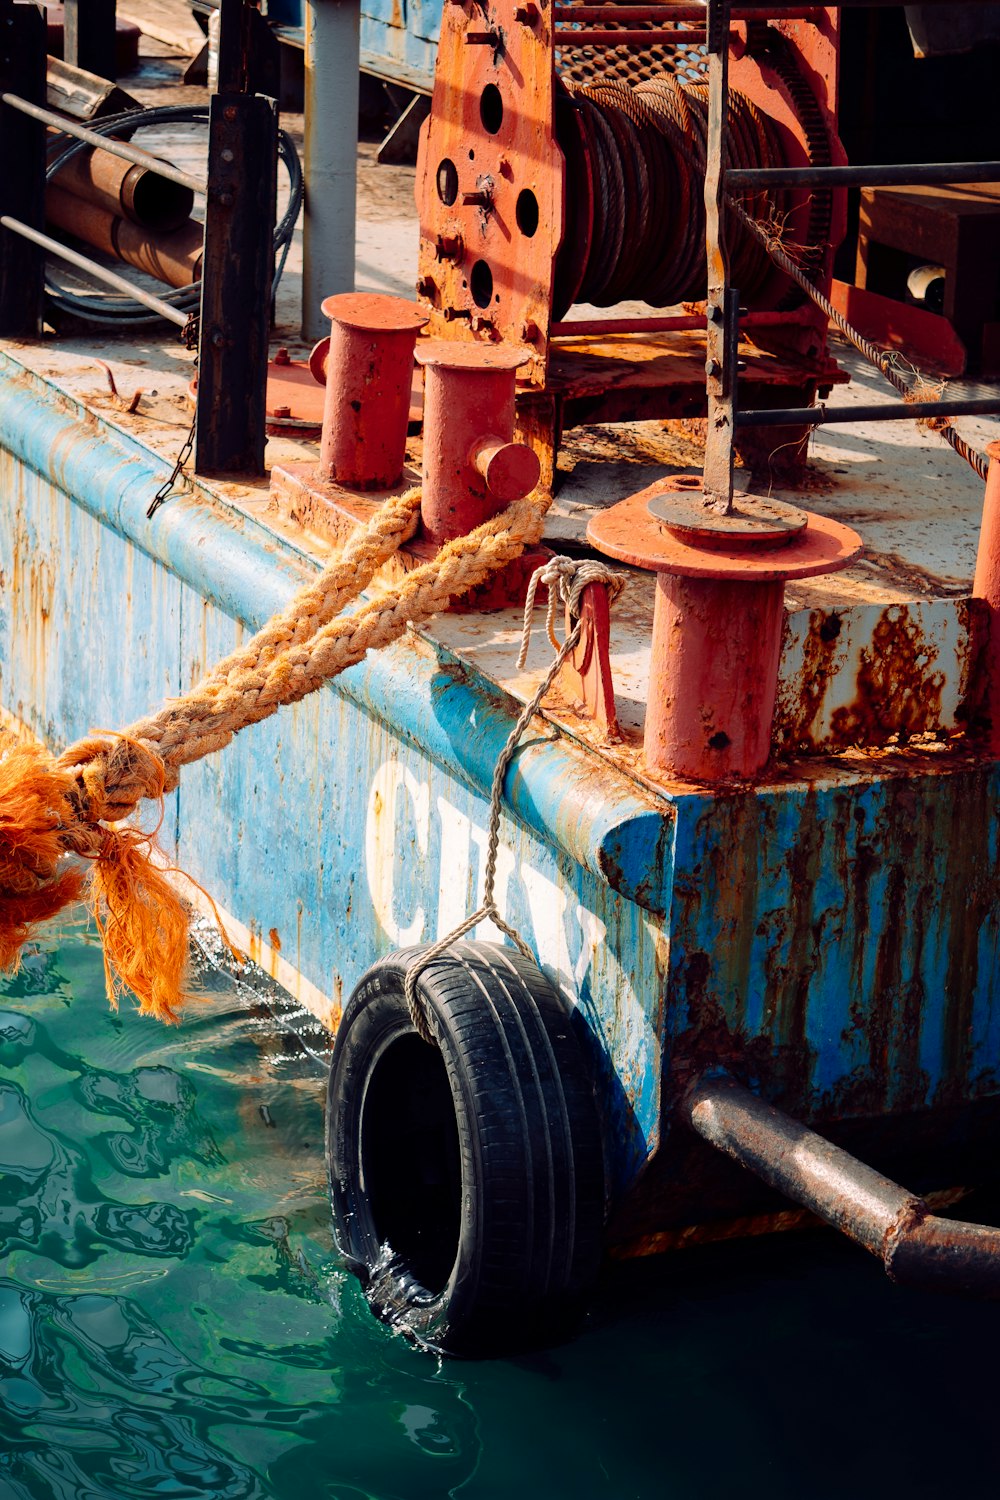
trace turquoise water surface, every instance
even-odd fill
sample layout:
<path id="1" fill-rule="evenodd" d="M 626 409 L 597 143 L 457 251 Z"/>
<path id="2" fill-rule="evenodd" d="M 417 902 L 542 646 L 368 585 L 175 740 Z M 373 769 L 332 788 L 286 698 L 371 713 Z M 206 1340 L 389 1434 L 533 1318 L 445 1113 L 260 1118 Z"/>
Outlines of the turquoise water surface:
<path id="1" fill-rule="evenodd" d="M 106 1009 L 100 951 L 82 922 L 35 946 L 0 996 L 0 1500 L 129 1500 L 133 1497 L 278 1497 L 282 1500 L 420 1500 L 424 1497 L 673 1497 L 957 1495 L 995 1486 L 1000 1444 L 999 1309 L 897 1292 L 862 1254 L 822 1233 L 685 1254 L 609 1274 L 580 1337 L 570 1345 L 519 1361 L 447 1363 L 414 1349 L 373 1320 L 332 1250 L 322 1156 L 323 1038 L 262 982 L 251 985 L 198 958 L 203 1000 L 190 1008 L 180 1030 Z"/>

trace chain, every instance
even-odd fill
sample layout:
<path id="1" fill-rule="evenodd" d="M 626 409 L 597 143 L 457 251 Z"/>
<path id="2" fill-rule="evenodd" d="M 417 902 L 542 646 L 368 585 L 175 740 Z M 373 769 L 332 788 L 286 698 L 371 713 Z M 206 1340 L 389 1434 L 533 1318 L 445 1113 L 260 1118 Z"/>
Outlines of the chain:
<path id="1" fill-rule="evenodd" d="M 197 410 L 196 410 L 186 437 L 180 449 L 171 473 L 155 494 L 146 512 L 147 518 L 151 518 L 173 490 L 193 450 L 196 432 Z"/>
<path id="2" fill-rule="evenodd" d="M 502 916 L 497 907 L 494 893 L 505 777 L 521 739 L 568 657 L 579 643 L 583 623 L 579 613 L 581 593 L 588 583 L 600 582 L 608 588 L 612 601 L 625 585 L 625 576 L 594 560 L 579 561 L 558 555 L 533 573 L 526 596 L 518 670 L 523 666 L 531 629 L 531 615 L 538 586 L 543 582 L 549 586 L 547 633 L 557 653 L 530 701 L 525 705 L 499 755 L 492 777 L 482 904 L 456 928 L 418 955 L 406 970 L 404 994 L 411 1021 L 420 1038 L 433 1046 L 435 1039 L 416 988 L 420 972 L 483 920 L 490 919 L 513 943 L 529 962 L 536 963 L 535 955 L 520 934 Z M 554 609 L 560 596 L 576 619 L 561 646 L 554 635 Z"/>
<path id="3" fill-rule="evenodd" d="M 736 199 L 728 196 L 727 205 L 761 244 L 773 261 L 800 287 L 840 330 L 852 344 L 894 387 L 905 399 L 914 395 L 914 386 L 904 379 L 895 366 L 895 355 L 861 335 L 812 283 L 802 270 L 765 228 L 750 217 Z M 928 423 L 976 472 L 985 481 L 988 471 L 988 461 L 981 453 L 966 441 L 948 421 L 938 418 Z"/>

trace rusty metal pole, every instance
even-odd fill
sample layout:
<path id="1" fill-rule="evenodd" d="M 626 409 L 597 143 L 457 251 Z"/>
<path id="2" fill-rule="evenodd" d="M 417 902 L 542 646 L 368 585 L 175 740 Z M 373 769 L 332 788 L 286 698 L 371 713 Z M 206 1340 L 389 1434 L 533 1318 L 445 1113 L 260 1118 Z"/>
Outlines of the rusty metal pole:
<path id="1" fill-rule="evenodd" d="M 725 514 L 731 513 L 733 497 L 735 414 L 737 387 L 739 294 L 730 288 L 725 240 L 725 170 L 728 153 L 728 68 L 730 17 L 730 0 L 708 0 L 706 15 L 709 89 L 707 150 L 705 183 L 707 283 L 706 366 L 707 421 L 703 487 L 707 504 Z"/>
<path id="2" fill-rule="evenodd" d="M 436 544 L 467 533 L 515 500 L 528 494 L 538 483 L 540 472 L 539 456 L 525 445 L 513 442 L 516 369 L 530 358 L 530 351 L 494 344 L 466 344 L 430 339 L 417 350 L 417 358 L 425 370 L 423 471 L 421 514 L 423 534 Z"/>
<path id="3" fill-rule="evenodd" d="M 325 361 L 326 385 L 319 476 L 349 488 L 365 490 L 392 488 L 399 480 L 403 470 L 414 367 L 414 349 L 419 329 L 427 323 L 427 315 L 414 303 L 379 294 L 347 293 L 325 299 L 321 309 L 331 322 L 330 342 Z"/>
<path id="4" fill-rule="evenodd" d="M 116 24 L 116 0 L 65 0 L 64 17 L 64 56 L 67 63 L 113 82 L 117 77 L 116 54 L 117 33 Z"/>
<path id="5" fill-rule="evenodd" d="M 986 663 L 986 680 L 983 705 L 989 725 L 986 746 L 993 755 L 1000 753 L 1000 442 L 993 442 L 985 449 L 990 460 L 986 488 L 972 596 L 984 600 L 989 609 L 989 632 Z"/>
<path id="6" fill-rule="evenodd" d="M 0 184 L 0 214 L 17 220 L 37 231 L 44 230 L 45 152 L 44 124 L 0 102 L 0 156 L 4 164 Z M 0 0 L 0 93 L 15 92 L 32 104 L 43 105 L 46 97 L 46 59 L 47 33 L 45 15 L 35 7 L 16 4 L 11 0 Z M 5 228 L 0 228 L 0 336 L 33 338 L 41 331 L 45 253 L 35 244 Z"/>
<path id="7" fill-rule="evenodd" d="M 355 282 L 355 243 L 357 172 L 357 131 L 360 65 L 359 0 L 305 0 L 305 56 L 303 274 L 302 337 L 315 341 L 326 332 L 321 303 L 326 297 L 353 290 Z"/>

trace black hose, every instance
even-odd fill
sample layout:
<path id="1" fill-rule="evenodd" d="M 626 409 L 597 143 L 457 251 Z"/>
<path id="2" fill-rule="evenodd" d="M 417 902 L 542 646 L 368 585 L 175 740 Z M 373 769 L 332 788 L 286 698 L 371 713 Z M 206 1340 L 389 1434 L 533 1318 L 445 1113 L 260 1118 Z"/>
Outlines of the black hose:
<path id="1" fill-rule="evenodd" d="M 71 290 L 47 274 L 45 289 L 51 306 L 86 321 L 110 327 L 132 328 L 154 324 L 160 319 L 127 298 L 97 292 L 85 294 Z M 285 131 L 278 131 L 278 154 L 285 167 L 289 181 L 289 200 L 285 212 L 274 228 L 274 244 L 277 261 L 272 287 L 272 298 L 276 293 L 283 273 L 303 198 L 303 179 L 300 161 L 293 141 Z M 103 135 L 174 123 L 209 124 L 209 111 L 205 105 L 183 105 L 127 111 L 92 122 L 88 128 Z M 195 314 L 199 308 L 201 284 L 197 281 L 164 293 L 163 300 L 184 313 Z M 76 153 L 89 148 L 86 142 L 72 139 L 47 165 L 46 180 L 50 180 Z"/>

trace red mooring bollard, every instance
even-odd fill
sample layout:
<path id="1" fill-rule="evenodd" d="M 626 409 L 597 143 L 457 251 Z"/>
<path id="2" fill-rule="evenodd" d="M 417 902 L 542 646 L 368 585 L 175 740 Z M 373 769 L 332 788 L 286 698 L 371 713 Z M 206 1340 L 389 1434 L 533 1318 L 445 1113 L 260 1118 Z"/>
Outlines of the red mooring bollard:
<path id="1" fill-rule="evenodd" d="M 769 756 L 781 648 L 784 581 L 827 573 L 848 566 L 861 551 L 861 539 L 851 528 L 794 507 L 737 495 L 730 517 L 708 509 L 698 481 L 682 476 L 660 482 L 593 518 L 587 536 L 594 546 L 618 560 L 656 571 L 657 579 L 644 749 L 647 765 L 693 779 L 751 778 L 762 770 Z"/>
<path id="2" fill-rule="evenodd" d="M 516 370 L 530 355 L 505 345 L 465 344 L 442 340 L 423 341 L 415 356 L 425 369 L 422 508 L 422 533 L 436 544 L 466 533 L 536 487 L 540 476 L 539 457 L 525 445 L 513 442 Z"/>
<path id="3" fill-rule="evenodd" d="M 321 352 L 323 342 L 313 351 L 310 365 L 318 379 L 325 365 L 326 386 L 319 472 L 320 478 L 357 490 L 389 489 L 399 481 L 403 471 L 414 367 L 414 349 L 418 332 L 428 319 L 416 304 L 380 294 L 345 293 L 324 300 L 321 311 L 331 318 L 331 334 L 324 361 Z"/>
<path id="4" fill-rule="evenodd" d="M 972 595 L 985 601 L 989 609 L 989 630 L 986 661 L 984 700 L 982 706 L 990 726 L 985 742 L 991 754 L 1000 754 L 1000 442 L 993 442 L 985 449 L 990 460 L 987 479 Z"/>

